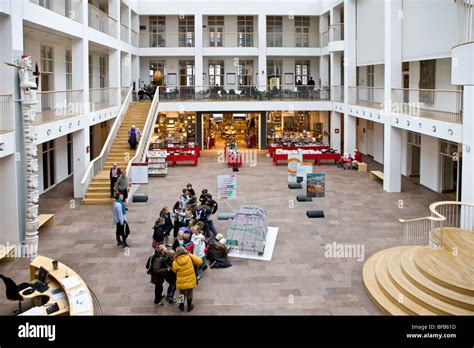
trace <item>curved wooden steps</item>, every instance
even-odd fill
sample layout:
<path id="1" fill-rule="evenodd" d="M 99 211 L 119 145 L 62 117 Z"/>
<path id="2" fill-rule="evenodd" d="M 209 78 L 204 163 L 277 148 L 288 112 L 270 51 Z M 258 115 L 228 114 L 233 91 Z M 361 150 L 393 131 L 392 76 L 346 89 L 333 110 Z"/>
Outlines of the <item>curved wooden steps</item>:
<path id="1" fill-rule="evenodd" d="M 380 308 L 383 313 L 393 315 L 474 315 L 474 263 L 471 262 L 474 248 L 471 248 L 471 243 L 474 239 L 474 233 L 454 230 L 443 237 L 449 248 L 434 249 L 427 246 L 401 246 L 383 250 L 376 253 L 369 258 L 363 268 L 363 280 L 366 291 L 373 302 Z M 455 256 L 450 249 L 452 245 L 462 246 L 466 253 L 460 253 Z"/>

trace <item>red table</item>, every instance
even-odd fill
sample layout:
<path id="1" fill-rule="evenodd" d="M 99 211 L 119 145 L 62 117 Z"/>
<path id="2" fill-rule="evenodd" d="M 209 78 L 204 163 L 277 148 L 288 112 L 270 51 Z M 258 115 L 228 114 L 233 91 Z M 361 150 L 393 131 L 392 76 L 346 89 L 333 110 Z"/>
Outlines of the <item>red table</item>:
<path id="1" fill-rule="evenodd" d="M 173 163 L 175 167 L 177 162 L 194 162 L 194 166 L 198 166 L 198 154 L 196 153 L 194 154 L 178 154 L 180 155 L 169 154 L 167 155 L 166 160 Z"/>
<path id="2" fill-rule="evenodd" d="M 317 165 L 321 165 L 321 161 L 328 160 L 332 160 L 336 162 L 340 160 L 342 156 L 338 153 L 322 153 L 320 154 L 303 154 L 303 159 L 304 161 L 309 160 L 313 160 Z M 279 164 L 278 163 L 278 161 L 287 161 L 288 159 L 288 154 L 277 154 L 275 153 L 272 160 L 273 165 Z"/>
<path id="3" fill-rule="evenodd" d="M 235 167 L 233 166 L 240 167 L 242 166 L 243 159 L 242 161 L 242 154 L 239 153 L 238 155 L 230 154 L 228 153 L 227 148 L 227 144 L 226 144 L 224 153 L 226 162 L 228 166 Z"/>
<path id="4" fill-rule="evenodd" d="M 273 157 L 276 152 L 277 149 L 288 150 L 299 150 L 297 149 L 305 150 L 309 150 L 320 151 L 324 149 L 329 149 L 329 145 L 320 145 L 298 146 L 294 145 L 296 146 L 271 146 L 268 148 L 268 152 L 270 155 L 270 157 Z"/>
<path id="5" fill-rule="evenodd" d="M 197 146 L 191 147 L 188 146 L 184 147 L 169 147 L 169 146 L 165 149 L 169 152 L 183 151 L 184 152 L 191 151 L 195 151 L 195 152 L 199 158 L 200 156 L 200 151 L 199 146 L 195 145 Z"/>

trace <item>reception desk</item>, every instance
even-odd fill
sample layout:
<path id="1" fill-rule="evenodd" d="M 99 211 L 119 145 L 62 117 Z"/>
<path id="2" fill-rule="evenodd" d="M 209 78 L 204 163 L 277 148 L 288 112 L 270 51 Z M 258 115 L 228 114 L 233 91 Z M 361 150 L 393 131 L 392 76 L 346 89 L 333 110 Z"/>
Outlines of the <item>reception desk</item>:
<path id="1" fill-rule="evenodd" d="M 52 259 L 42 256 L 37 256 L 30 264 L 30 283 L 33 284 L 37 279 L 37 275 L 41 266 L 49 272 L 47 280 L 48 289 L 42 293 L 36 290 L 30 294 L 26 295 L 32 288 L 30 287 L 20 291 L 20 295 L 26 300 L 29 299 L 33 301 L 34 307 L 27 311 L 22 313 L 21 315 L 94 315 L 94 308 L 91 294 L 86 284 L 76 272 L 61 262 L 58 262 L 58 270 L 53 269 Z M 50 314 L 47 313 L 47 308 L 56 303 L 60 309 Z"/>

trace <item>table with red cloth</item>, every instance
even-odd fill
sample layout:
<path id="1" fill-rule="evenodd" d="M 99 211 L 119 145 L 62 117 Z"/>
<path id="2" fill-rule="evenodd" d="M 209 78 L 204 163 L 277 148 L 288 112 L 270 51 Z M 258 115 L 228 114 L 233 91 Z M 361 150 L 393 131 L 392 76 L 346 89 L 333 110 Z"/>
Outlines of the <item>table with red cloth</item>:
<path id="1" fill-rule="evenodd" d="M 238 155 L 230 154 L 229 154 L 227 145 L 226 147 L 225 145 L 225 150 L 224 154 L 225 156 L 226 164 L 231 167 L 241 167 L 242 165 L 243 160 L 242 159 L 242 154 L 239 153 Z"/>
<path id="2" fill-rule="evenodd" d="M 198 154 L 195 152 L 194 154 L 188 153 L 180 154 L 176 155 L 173 153 L 168 152 L 166 159 L 166 161 L 171 162 L 175 167 L 178 161 L 179 162 L 193 162 L 195 167 L 198 165 Z"/>
<path id="3" fill-rule="evenodd" d="M 186 146 L 182 147 L 178 147 L 180 146 L 173 147 L 167 146 L 166 149 L 169 152 L 182 151 L 186 152 L 195 151 L 195 152 L 199 158 L 200 156 L 200 151 L 199 146 L 196 145 L 193 147 Z"/>
<path id="4" fill-rule="evenodd" d="M 290 146 L 269 146 L 268 151 L 268 153 L 272 158 L 278 149 L 292 151 L 301 149 L 302 150 L 310 150 L 319 151 L 329 149 L 329 145 L 307 145 L 309 146 L 302 145 L 300 146 L 294 145 Z"/>
<path id="5" fill-rule="evenodd" d="M 317 165 L 320 165 L 322 160 L 323 161 L 328 160 L 332 160 L 336 162 L 340 160 L 342 156 L 338 153 L 305 153 L 307 154 L 303 154 L 303 161 L 307 161 L 310 160 L 314 161 Z M 288 155 L 287 153 L 281 154 L 277 154 L 275 153 L 272 160 L 273 165 L 279 164 L 278 163 L 278 161 L 287 161 L 288 159 Z"/>

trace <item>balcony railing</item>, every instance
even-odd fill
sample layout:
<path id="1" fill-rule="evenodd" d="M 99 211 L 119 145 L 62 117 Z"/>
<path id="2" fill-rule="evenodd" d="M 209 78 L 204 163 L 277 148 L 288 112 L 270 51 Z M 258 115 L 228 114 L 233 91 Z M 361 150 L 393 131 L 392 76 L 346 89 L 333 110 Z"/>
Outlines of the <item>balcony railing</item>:
<path id="1" fill-rule="evenodd" d="M 383 109 L 384 101 L 384 87 L 352 86 L 349 89 L 349 104 L 372 108 L 377 109 Z"/>
<path id="2" fill-rule="evenodd" d="M 139 47 L 143 48 L 174 47 L 194 47 L 195 40 L 193 32 L 163 32 L 161 33 L 140 33 L 139 38 Z"/>
<path id="3" fill-rule="evenodd" d="M 106 13 L 97 8 L 90 4 L 89 5 L 89 26 L 99 31 L 114 37 L 117 38 L 117 20 L 112 17 Z"/>
<path id="4" fill-rule="evenodd" d="M 472 0 L 454 0 L 457 5 L 457 12 L 458 40 L 458 44 L 462 44 L 468 42 L 474 41 L 474 4 Z"/>
<path id="5" fill-rule="evenodd" d="M 82 0 L 57 1 L 50 1 L 30 0 L 30 2 L 45 8 L 63 16 L 67 17 L 80 23 L 82 23 Z"/>
<path id="6" fill-rule="evenodd" d="M 120 35 L 121 41 L 128 43 L 130 43 L 130 36 L 129 27 L 121 23 L 120 30 Z"/>
<path id="7" fill-rule="evenodd" d="M 316 101 L 330 101 L 330 86 L 302 86 L 286 85 L 281 87 L 271 86 L 245 86 L 227 87 L 203 86 L 181 87 L 170 88 L 160 87 L 160 102 L 199 101 L 221 102 L 228 101 L 285 101 L 289 100 Z"/>
<path id="8" fill-rule="evenodd" d="M 392 99 L 392 112 L 397 113 L 432 119 L 448 122 L 462 124 L 462 91 L 456 90 L 419 89 L 399 89 L 393 88 L 391 97 Z"/>
<path id="9" fill-rule="evenodd" d="M 117 106 L 118 102 L 117 98 L 118 88 L 116 87 L 109 87 L 105 88 L 94 88 L 89 90 L 89 102 L 91 106 L 91 111 L 95 111 L 105 109 L 110 107 Z"/>
<path id="10" fill-rule="evenodd" d="M 344 40 L 344 24 L 342 23 L 338 23 L 340 24 L 334 24 L 330 26 L 329 31 L 329 41 L 331 42 Z"/>
<path id="11" fill-rule="evenodd" d="M 344 86 L 331 86 L 331 100 L 334 102 L 344 103 Z"/>
<path id="12" fill-rule="evenodd" d="M 320 34 L 321 38 L 321 47 L 325 47 L 328 46 L 329 40 L 329 30 L 324 32 L 323 32 Z"/>
<path id="13" fill-rule="evenodd" d="M 138 33 L 134 30 L 132 28 L 131 33 L 131 42 L 132 46 L 137 47 L 138 47 Z"/>
<path id="14" fill-rule="evenodd" d="M 258 36 L 256 32 L 203 32 L 203 46 L 206 47 L 257 47 L 258 43 Z"/>
<path id="15" fill-rule="evenodd" d="M 38 92 L 37 98 L 39 103 L 33 107 L 36 112 L 36 119 L 33 125 L 38 125 L 84 114 L 87 112 L 83 99 L 83 90 L 66 90 L 62 91 L 46 91 Z"/>
<path id="16" fill-rule="evenodd" d="M 126 87 L 121 87 L 121 103 L 123 103 L 130 89 L 130 86 Z"/>
<path id="17" fill-rule="evenodd" d="M 3 133 L 9 132 L 14 130 L 14 120 L 12 112 L 12 95 L 8 94 L 0 94 L 0 134 Z"/>
<path id="18" fill-rule="evenodd" d="M 295 48 L 308 47 L 315 48 L 320 47 L 320 33 L 267 33 L 267 47 L 286 47 Z"/>

